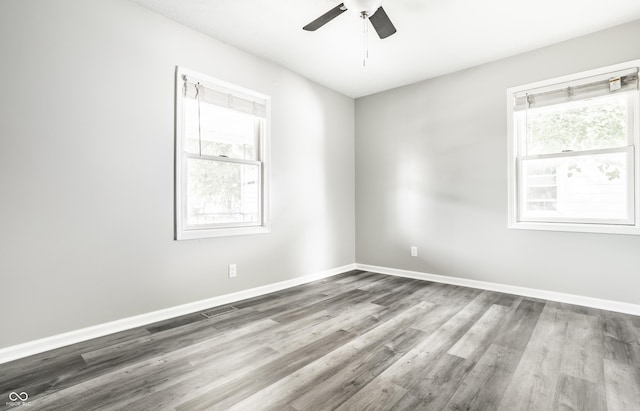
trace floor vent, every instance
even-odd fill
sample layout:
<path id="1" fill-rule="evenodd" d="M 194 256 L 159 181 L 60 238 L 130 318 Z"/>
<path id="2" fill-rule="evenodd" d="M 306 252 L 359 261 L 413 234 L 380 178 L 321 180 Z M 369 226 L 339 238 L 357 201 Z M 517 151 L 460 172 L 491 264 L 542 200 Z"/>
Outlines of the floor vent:
<path id="1" fill-rule="evenodd" d="M 212 309 L 208 311 L 202 312 L 201 315 L 206 318 L 211 318 L 215 316 L 221 315 L 229 312 L 237 310 L 238 309 L 232 306 L 226 306 L 224 307 L 220 307 Z"/>

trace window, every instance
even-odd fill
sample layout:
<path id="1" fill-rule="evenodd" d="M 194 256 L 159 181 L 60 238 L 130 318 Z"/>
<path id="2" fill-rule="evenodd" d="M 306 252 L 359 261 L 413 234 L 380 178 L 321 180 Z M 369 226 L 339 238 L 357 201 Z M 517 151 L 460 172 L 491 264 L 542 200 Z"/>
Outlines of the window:
<path id="1" fill-rule="evenodd" d="M 269 97 L 178 67 L 176 73 L 176 236 L 177 240 L 243 234 L 250 234 L 268 232 L 268 135 Z"/>
<path id="2" fill-rule="evenodd" d="M 640 234 L 638 154 L 638 67 L 640 60 L 630 63 L 509 89 L 507 93 L 509 128 L 509 228 L 515 228 L 631 234 Z"/>

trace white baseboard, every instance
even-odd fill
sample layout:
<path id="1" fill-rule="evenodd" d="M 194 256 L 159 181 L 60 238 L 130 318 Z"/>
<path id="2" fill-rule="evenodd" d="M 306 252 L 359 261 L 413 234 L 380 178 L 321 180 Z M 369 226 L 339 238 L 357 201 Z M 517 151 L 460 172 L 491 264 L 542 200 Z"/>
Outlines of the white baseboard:
<path id="1" fill-rule="evenodd" d="M 228 304 L 242 300 L 278 291 L 332 276 L 356 269 L 355 263 L 324 271 L 299 277 L 284 281 L 207 299 L 181 305 L 118 320 L 60 334 L 0 349 L 0 364 L 87 340 L 130 329 L 151 324 L 160 321 L 222 305 Z"/>
<path id="2" fill-rule="evenodd" d="M 356 269 L 390 275 L 506 293 L 566 303 L 635 315 L 640 315 L 640 305 L 544 290 L 433 274 L 364 264 L 356 263 L 276 283 L 202 300 L 85 328 L 0 349 L 0 364 L 76 343 L 168 319 L 243 300 L 293 287 Z"/>
<path id="3" fill-rule="evenodd" d="M 425 273 L 357 263 L 356 268 L 361 270 L 390 275 L 416 279 L 448 284 L 512 294 L 565 303 L 606 310 L 635 315 L 640 315 L 640 305 L 616 301 L 550 291 L 483 281 Z"/>

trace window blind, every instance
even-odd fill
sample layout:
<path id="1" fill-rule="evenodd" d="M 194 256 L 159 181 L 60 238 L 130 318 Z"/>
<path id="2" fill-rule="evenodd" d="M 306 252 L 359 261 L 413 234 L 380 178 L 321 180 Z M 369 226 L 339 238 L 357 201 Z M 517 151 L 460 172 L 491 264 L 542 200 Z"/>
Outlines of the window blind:
<path id="1" fill-rule="evenodd" d="M 514 111 L 520 111 L 532 108 L 537 108 L 579 100 L 600 97 L 612 94 L 616 94 L 638 90 L 638 68 L 634 67 L 629 69 L 605 74 L 553 85 L 535 89 L 520 91 L 514 94 Z"/>
<path id="2" fill-rule="evenodd" d="M 226 90 L 222 88 L 216 89 L 208 87 L 202 84 L 195 83 L 185 78 L 184 87 L 184 97 L 194 99 L 198 98 L 198 93 L 201 102 L 212 104 L 259 117 L 266 118 L 267 112 L 267 104 L 266 100 L 258 98 L 254 96 L 245 95 L 231 90 Z"/>

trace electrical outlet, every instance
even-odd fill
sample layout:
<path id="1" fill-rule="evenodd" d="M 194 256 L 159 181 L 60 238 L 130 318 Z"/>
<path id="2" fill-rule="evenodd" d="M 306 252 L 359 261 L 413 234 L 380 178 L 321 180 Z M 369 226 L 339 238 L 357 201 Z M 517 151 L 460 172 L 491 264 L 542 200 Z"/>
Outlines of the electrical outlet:
<path id="1" fill-rule="evenodd" d="M 236 277 L 237 273 L 237 268 L 236 264 L 229 264 L 228 269 L 228 274 L 229 278 L 233 278 Z"/>
<path id="2" fill-rule="evenodd" d="M 411 246 L 410 251 L 412 257 L 414 257 L 418 256 L 418 250 L 417 246 Z"/>

